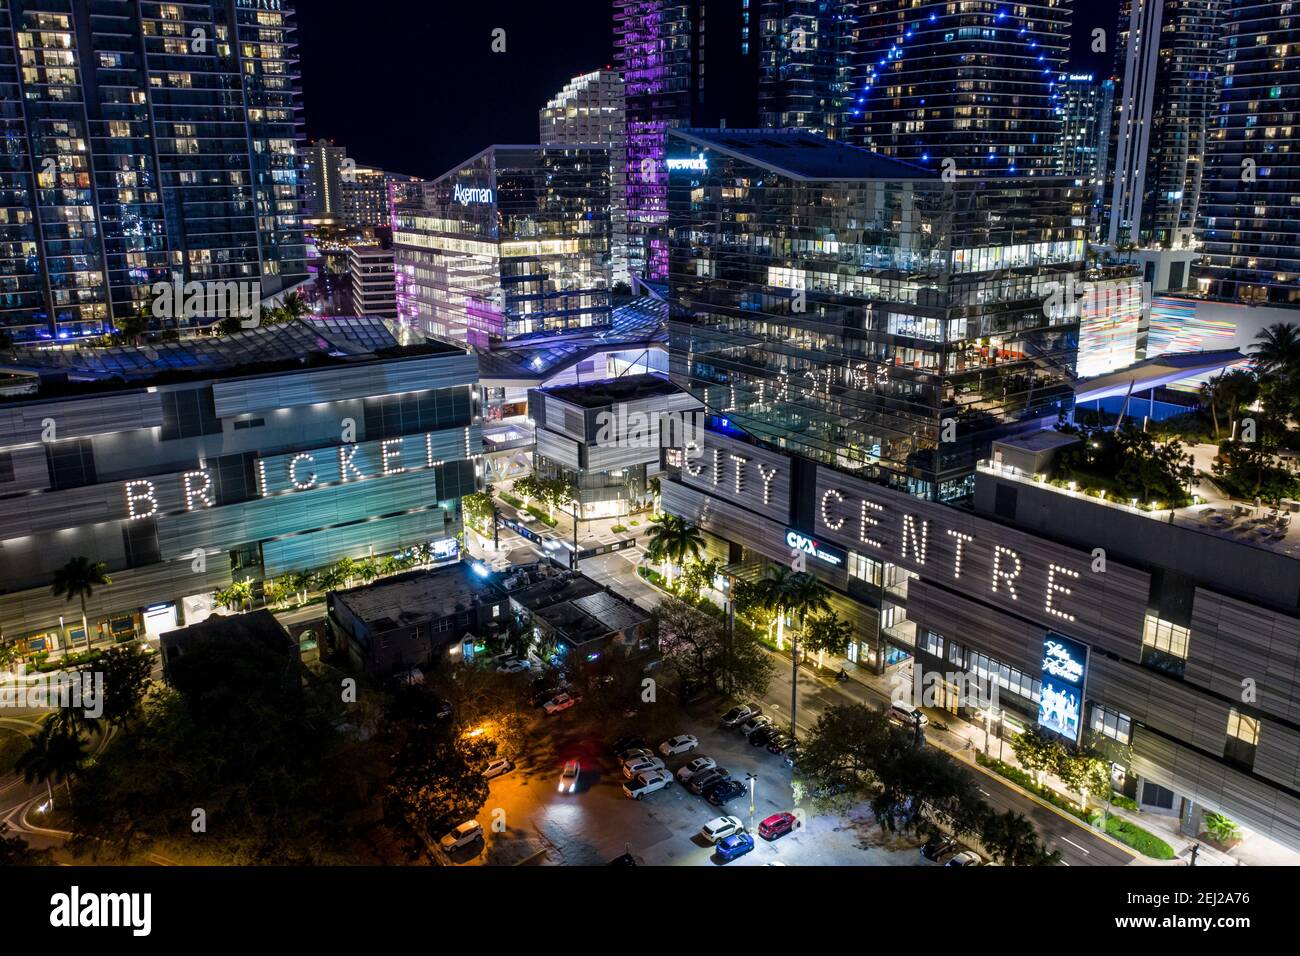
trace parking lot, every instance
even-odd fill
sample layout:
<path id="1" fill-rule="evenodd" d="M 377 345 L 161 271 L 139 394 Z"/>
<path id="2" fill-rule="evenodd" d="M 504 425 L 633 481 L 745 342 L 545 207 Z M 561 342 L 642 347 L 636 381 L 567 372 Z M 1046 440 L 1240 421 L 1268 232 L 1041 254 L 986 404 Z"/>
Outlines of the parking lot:
<path id="1" fill-rule="evenodd" d="M 491 781 L 491 797 L 478 816 L 486 839 L 455 856 L 452 862 L 463 864 L 514 865 L 600 865 L 628 851 L 642 865 L 914 865 L 920 862 L 914 843 L 885 839 L 863 806 L 846 813 L 819 813 L 810 806 L 794 808 L 790 768 L 764 747 L 751 747 L 739 732 L 721 728 L 713 709 L 694 709 L 681 716 L 671 733 L 691 733 L 700 739 L 699 749 L 664 759 L 671 773 L 699 755 L 711 756 L 735 778 L 749 785 L 748 774 L 754 774 L 752 811 L 748 791 L 723 807 L 714 807 L 676 782 L 639 800 L 628 799 L 622 788 L 625 779 L 603 729 L 590 726 L 580 706 L 538 723 L 538 746 L 510 773 Z M 729 863 L 723 864 L 698 832 L 705 823 L 721 815 L 739 816 L 755 839 L 755 850 Z M 757 835 L 757 824 L 772 813 L 796 810 L 803 825 L 770 843 Z M 570 758 L 581 761 L 582 770 L 575 793 L 560 793 L 558 787 L 561 768 Z M 653 750 L 666 735 L 660 719 L 660 734 L 642 734 Z"/>

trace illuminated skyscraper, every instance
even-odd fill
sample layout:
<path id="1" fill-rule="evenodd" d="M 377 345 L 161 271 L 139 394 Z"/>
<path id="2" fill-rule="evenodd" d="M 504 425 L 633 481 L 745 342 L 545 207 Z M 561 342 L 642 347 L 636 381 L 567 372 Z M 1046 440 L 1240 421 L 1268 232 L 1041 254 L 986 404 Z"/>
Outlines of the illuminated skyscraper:
<path id="1" fill-rule="evenodd" d="M 1214 78 L 1221 0 L 1124 0 L 1121 8 L 1117 68 L 1123 78 L 1114 115 L 1116 124 L 1114 171 L 1105 239 L 1110 246 L 1130 242 L 1143 247 L 1185 248 L 1190 246 L 1196 221 L 1206 144 L 1206 126 L 1215 100 Z"/>
<path id="2" fill-rule="evenodd" d="M 859 66 L 849 113 L 850 142 L 933 169 L 948 168 L 960 176 L 995 172 L 1022 175 L 1054 175 L 1061 124 L 1056 107 L 1056 77 L 1063 69 L 1068 51 L 1071 10 L 1069 0 L 1046 0 L 1018 5 L 999 0 L 972 0 L 957 4 L 935 0 L 882 0 L 858 6 L 855 48 Z"/>
<path id="3" fill-rule="evenodd" d="M 1300 306 L 1300 202 L 1297 198 L 1297 184 L 1300 180 L 1300 133 L 1295 126 L 1300 109 L 1300 87 L 1294 80 L 1300 73 L 1300 11 L 1289 10 L 1294 5 L 1232 0 L 1223 7 L 1221 81 L 1218 105 L 1209 125 L 1207 167 L 1201 201 L 1201 238 L 1205 264 L 1200 280 L 1210 295 L 1238 301 Z"/>
<path id="4" fill-rule="evenodd" d="M 852 46 L 857 0 L 765 0 L 759 5 L 761 43 L 759 101 L 760 126 L 805 129 L 835 139 L 843 138 L 846 104 L 853 85 L 854 60 Z"/>
<path id="5" fill-rule="evenodd" d="M 1090 190 L 1092 198 L 1090 219 L 1095 226 L 1099 218 L 1106 175 L 1107 154 L 1115 83 L 1109 79 L 1097 83 L 1092 74 L 1063 74 L 1057 77 L 1058 90 L 1057 107 L 1063 123 L 1056 161 L 1056 174 L 1069 177 Z"/>
<path id="6" fill-rule="evenodd" d="M 614 0 L 616 66 L 624 79 L 627 121 L 626 165 L 629 265 L 632 274 L 662 281 L 667 275 L 667 247 L 663 234 L 666 212 L 665 134 L 668 128 L 691 126 L 754 127 L 758 122 L 757 96 L 759 42 L 751 0 Z"/>
<path id="7" fill-rule="evenodd" d="M 613 278 L 615 282 L 628 282 L 626 167 L 626 119 L 623 81 L 614 70 L 601 70 L 575 77 L 539 112 L 540 142 L 543 146 L 566 145 L 599 145 L 609 149 L 611 158 L 611 222 Z"/>
<path id="8" fill-rule="evenodd" d="M 101 334 L 145 305 L 152 283 L 174 279 L 260 281 L 264 296 L 273 294 L 306 277 L 295 144 L 298 91 L 292 0 L 195 4 L 130 2 L 126 0 L 50 0 L 39 4 L 0 4 L 0 118 L 8 157 L 0 178 L 0 326 L 17 343 Z"/>

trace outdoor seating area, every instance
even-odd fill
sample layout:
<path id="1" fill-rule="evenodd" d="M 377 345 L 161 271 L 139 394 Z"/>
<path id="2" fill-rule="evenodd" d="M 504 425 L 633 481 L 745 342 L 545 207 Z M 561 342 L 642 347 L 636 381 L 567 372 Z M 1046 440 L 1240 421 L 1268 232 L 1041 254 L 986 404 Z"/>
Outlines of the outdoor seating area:
<path id="1" fill-rule="evenodd" d="M 1289 534 L 1292 520 L 1292 511 L 1286 508 L 1275 508 L 1264 505 L 1253 506 L 1234 502 L 1231 508 L 1209 506 L 1198 509 L 1195 513 L 1196 520 L 1213 529 L 1229 533 L 1240 539 L 1257 543 L 1270 543 L 1282 540 Z"/>

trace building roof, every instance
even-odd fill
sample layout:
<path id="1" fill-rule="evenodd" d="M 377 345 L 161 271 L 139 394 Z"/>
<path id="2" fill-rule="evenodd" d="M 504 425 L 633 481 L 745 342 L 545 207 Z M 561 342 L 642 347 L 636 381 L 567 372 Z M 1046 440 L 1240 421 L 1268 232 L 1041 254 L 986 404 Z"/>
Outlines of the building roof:
<path id="1" fill-rule="evenodd" d="M 1175 353 L 1168 353 L 1138 362 L 1121 369 L 1077 382 L 1075 396 L 1076 402 L 1080 403 L 1129 394 L 1139 394 L 1155 388 L 1214 372 L 1247 362 L 1249 358 L 1236 349 Z"/>
<path id="2" fill-rule="evenodd" d="M 575 647 L 601 639 L 613 633 L 628 630 L 648 620 L 648 615 L 629 602 L 603 589 L 593 581 L 578 573 L 548 578 L 510 594 L 511 598 L 549 626 L 561 640 Z"/>
<path id="3" fill-rule="evenodd" d="M 939 180 L 939 172 L 885 156 L 867 149 L 831 140 L 807 131 L 779 129 L 669 129 L 669 137 L 754 163 L 796 180 L 812 181 L 893 180 Z"/>
<path id="4" fill-rule="evenodd" d="M 333 599 L 343 605 L 372 632 L 379 633 L 469 610 L 476 603 L 492 603 L 506 599 L 506 594 L 488 576 L 477 573 L 471 563 L 460 562 L 438 568 L 408 572 L 368 585 L 334 593 Z"/>
<path id="5" fill-rule="evenodd" d="M 179 374 L 183 381 L 187 372 L 196 377 L 213 377 L 223 374 L 261 374 L 278 363 L 297 366 L 304 362 L 325 364 L 440 352 L 463 353 L 464 349 L 444 343 L 432 342 L 403 347 L 388 325 L 379 317 L 331 317 L 294 320 L 219 336 L 208 336 L 137 346 L 101 348 L 25 348 L 0 358 L 0 371 L 47 377 L 66 377 L 69 381 L 129 384 L 137 386 Z"/>
<path id="6" fill-rule="evenodd" d="M 553 386 L 543 389 L 542 394 L 584 408 L 603 408 L 616 403 L 652 397 L 677 394 L 683 392 L 676 384 L 659 376 L 650 374 L 639 374 L 581 384 Z"/>
<path id="7" fill-rule="evenodd" d="M 666 339 L 667 302 L 652 296 L 644 296 L 614 308 L 610 327 L 574 335 L 539 337 L 516 341 L 512 347 L 480 353 L 480 375 L 482 379 L 502 379 L 525 384 L 541 384 L 558 373 L 572 367 L 590 356 L 605 352 L 662 346 Z"/>
<path id="8" fill-rule="evenodd" d="M 259 644 L 271 650 L 285 654 L 296 653 L 297 644 L 272 612 L 265 608 L 234 615 L 214 614 L 201 622 L 160 634 L 160 643 L 165 659 L 181 656 L 189 649 L 205 644 L 238 642 Z"/>

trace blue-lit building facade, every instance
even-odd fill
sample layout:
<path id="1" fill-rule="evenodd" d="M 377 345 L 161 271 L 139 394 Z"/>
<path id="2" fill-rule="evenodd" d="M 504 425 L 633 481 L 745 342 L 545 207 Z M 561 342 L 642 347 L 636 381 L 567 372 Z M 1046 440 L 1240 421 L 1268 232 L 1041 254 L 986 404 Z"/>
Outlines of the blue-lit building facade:
<path id="1" fill-rule="evenodd" d="M 32 391 L 0 400 L 0 629 L 5 640 L 22 640 L 29 653 L 85 643 L 78 605 L 50 594 L 51 573 L 77 555 L 105 563 L 111 583 L 96 590 L 87 603 L 91 637 L 96 640 L 140 633 L 156 635 L 211 613 L 214 591 L 249 578 L 258 593 L 264 580 L 326 568 L 343 558 L 379 558 L 421 546 L 449 560 L 457 556 L 461 496 L 475 490 L 481 441 L 476 358 L 462 349 L 436 344 L 401 346 L 379 319 L 327 319 L 291 322 L 199 341 L 100 350 L 33 353 L 29 372 L 46 376 Z"/>
<path id="2" fill-rule="evenodd" d="M 204 4 L 54 0 L 0 5 L 0 129 L 6 141 L 6 163 L 0 173 L 0 329 L 17 343 L 70 339 L 112 331 L 114 321 L 139 313 L 156 281 L 238 281 L 257 284 L 268 297 L 306 278 L 295 153 L 298 95 L 292 0 L 243 0 Z"/>

